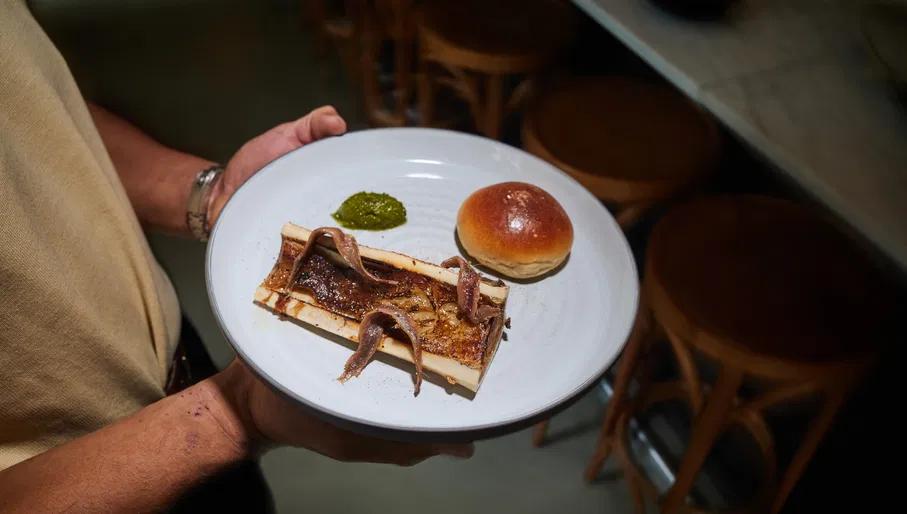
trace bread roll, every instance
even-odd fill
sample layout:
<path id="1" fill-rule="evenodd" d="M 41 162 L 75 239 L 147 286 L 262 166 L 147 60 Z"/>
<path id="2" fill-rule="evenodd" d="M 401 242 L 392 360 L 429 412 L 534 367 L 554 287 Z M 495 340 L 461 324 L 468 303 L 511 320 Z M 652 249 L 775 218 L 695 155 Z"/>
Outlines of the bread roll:
<path id="1" fill-rule="evenodd" d="M 565 259 L 571 250 L 573 239 L 573 229 L 571 221 L 562 207 L 552 196 L 542 189 L 530 184 L 518 182 L 505 182 L 477 190 L 464 201 L 458 213 L 457 230 L 459 239 L 466 252 L 479 263 L 506 276 L 522 279 L 536 277 L 558 267 Z"/>

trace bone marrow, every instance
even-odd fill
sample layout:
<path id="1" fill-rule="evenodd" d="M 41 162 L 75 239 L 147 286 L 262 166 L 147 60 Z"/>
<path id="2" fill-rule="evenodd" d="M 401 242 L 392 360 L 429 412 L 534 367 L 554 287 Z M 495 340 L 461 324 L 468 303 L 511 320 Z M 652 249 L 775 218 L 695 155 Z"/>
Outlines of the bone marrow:
<path id="1" fill-rule="evenodd" d="M 288 223 L 283 227 L 281 248 L 275 265 L 255 293 L 256 303 L 283 315 L 289 316 L 358 343 L 359 347 L 346 363 L 339 378 L 344 381 L 359 375 L 378 350 L 415 364 L 415 394 L 419 392 L 423 369 L 476 392 L 501 340 L 504 323 L 504 311 L 508 290 L 503 284 L 482 279 L 461 257 L 452 257 L 439 266 L 397 253 L 360 246 L 351 235 L 330 227 L 311 230 Z"/>

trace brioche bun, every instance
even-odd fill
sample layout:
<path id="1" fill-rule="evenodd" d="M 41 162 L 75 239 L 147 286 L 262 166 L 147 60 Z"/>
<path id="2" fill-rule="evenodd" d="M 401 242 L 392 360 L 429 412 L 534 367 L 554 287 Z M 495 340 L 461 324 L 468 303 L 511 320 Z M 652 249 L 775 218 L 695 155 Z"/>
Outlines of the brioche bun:
<path id="1" fill-rule="evenodd" d="M 570 252 L 573 240 L 573 228 L 570 219 L 560 204 L 552 196 L 542 189 L 530 184 L 518 182 L 505 182 L 477 190 L 464 201 L 459 210 L 457 222 L 458 237 L 465 251 L 479 263 L 506 276 L 521 279 L 537 277 L 559 266 Z"/>

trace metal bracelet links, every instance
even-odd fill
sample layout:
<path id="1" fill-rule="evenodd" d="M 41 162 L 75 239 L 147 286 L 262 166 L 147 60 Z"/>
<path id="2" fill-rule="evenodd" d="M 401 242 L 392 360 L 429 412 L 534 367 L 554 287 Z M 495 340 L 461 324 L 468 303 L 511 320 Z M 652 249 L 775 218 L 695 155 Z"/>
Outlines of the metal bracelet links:
<path id="1" fill-rule="evenodd" d="M 194 238 L 202 242 L 206 242 L 210 234 L 210 229 L 208 217 L 208 209 L 214 184 L 224 169 L 223 165 L 216 164 L 199 172 L 192 185 L 188 201 L 186 218 L 187 224 Z"/>

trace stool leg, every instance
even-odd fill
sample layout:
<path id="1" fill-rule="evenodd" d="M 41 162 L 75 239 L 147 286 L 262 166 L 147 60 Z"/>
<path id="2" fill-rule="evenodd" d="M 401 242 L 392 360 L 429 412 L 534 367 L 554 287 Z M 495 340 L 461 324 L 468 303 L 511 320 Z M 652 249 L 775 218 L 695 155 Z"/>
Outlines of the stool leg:
<path id="1" fill-rule="evenodd" d="M 395 63 L 396 106 L 395 115 L 400 125 L 406 125 L 406 112 L 410 99 L 411 74 L 412 60 L 412 41 L 408 34 L 405 33 L 394 41 Z M 400 22 L 401 27 L 401 31 L 406 30 L 404 22 Z M 398 16 L 403 16 L 403 13 L 397 13 Z"/>
<path id="2" fill-rule="evenodd" d="M 420 68 L 417 81 L 417 97 L 419 109 L 419 124 L 423 127 L 430 127 L 433 121 L 434 107 L 434 84 L 429 70 L 430 66 L 425 56 L 420 56 Z"/>
<path id="3" fill-rule="evenodd" d="M 362 0 L 346 0 L 344 3 L 344 14 L 351 22 L 350 34 L 343 34 L 339 33 L 335 34 L 334 39 L 338 47 L 341 57 L 351 81 L 355 83 L 359 81 L 360 65 L 360 54 L 359 41 L 361 34 L 357 32 L 359 28 L 356 21 L 360 16 L 360 7 L 365 8 L 361 4 Z"/>
<path id="4" fill-rule="evenodd" d="M 805 469 L 845 400 L 845 394 L 840 390 L 829 394 L 819 414 L 812 422 L 810 427 L 783 476 L 771 508 L 770 512 L 774 514 L 780 511 L 790 493 Z"/>
<path id="5" fill-rule="evenodd" d="M 615 444 L 617 457 L 624 472 L 624 478 L 630 491 L 631 496 L 633 500 L 636 514 L 646 514 L 645 503 L 642 489 L 641 480 L 632 462 L 632 459 L 628 445 L 626 429 L 629 421 L 627 412 L 617 418 L 614 437 L 616 438 Z"/>
<path id="6" fill-rule="evenodd" d="M 532 442 L 533 446 L 537 447 L 541 447 L 544 443 L 544 442 L 548 427 L 550 423 L 550 419 L 546 419 L 538 423 L 534 426 L 532 437 Z"/>
<path id="7" fill-rule="evenodd" d="M 486 82 L 485 107 L 483 114 L 484 118 L 481 129 L 485 136 L 497 140 L 500 136 L 503 113 L 503 76 L 495 74 L 487 76 Z"/>
<path id="8" fill-rule="evenodd" d="M 721 369 L 713 390 L 709 395 L 701 413 L 694 423 L 690 443 L 684 454 L 678 473 L 672 486 L 667 493 L 662 505 L 662 512 L 669 514 L 677 512 L 692 487 L 695 477 L 724 425 L 743 378 L 743 372 L 737 369 L 726 366 Z"/>
<path id="9" fill-rule="evenodd" d="M 595 451 L 584 473 L 585 479 L 590 482 L 596 479 L 611 451 L 614 426 L 626 399 L 627 390 L 638 362 L 641 351 L 645 347 L 652 332 L 653 315 L 641 297 L 636 324 L 633 332 L 627 344 L 620 362 L 611 399 L 608 403 Z"/>
<path id="10" fill-rule="evenodd" d="M 315 42 L 316 53 L 320 56 L 324 56 L 327 52 L 328 46 L 327 41 L 327 37 L 324 31 L 324 24 L 327 17 L 326 13 L 325 0 L 302 0 L 303 10 L 304 16 L 304 23 L 312 25 L 313 31 L 313 35 Z"/>
<path id="11" fill-rule="evenodd" d="M 509 113 L 522 110 L 537 93 L 538 87 L 538 80 L 536 76 L 530 75 L 525 78 L 516 86 L 505 107 L 505 112 Z"/>
<path id="12" fill-rule="evenodd" d="M 652 204 L 648 203 L 640 203 L 627 206 L 619 210 L 615 218 L 622 230 L 626 231 L 631 227 L 651 208 Z"/>
<path id="13" fill-rule="evenodd" d="M 356 20 L 361 39 L 353 44 L 359 44 L 361 48 L 361 54 L 359 58 L 364 106 L 371 125 L 379 123 L 377 114 L 381 109 L 382 99 L 377 75 L 378 71 L 378 48 L 380 44 L 378 29 L 372 17 L 372 13 L 362 10 Z"/>

